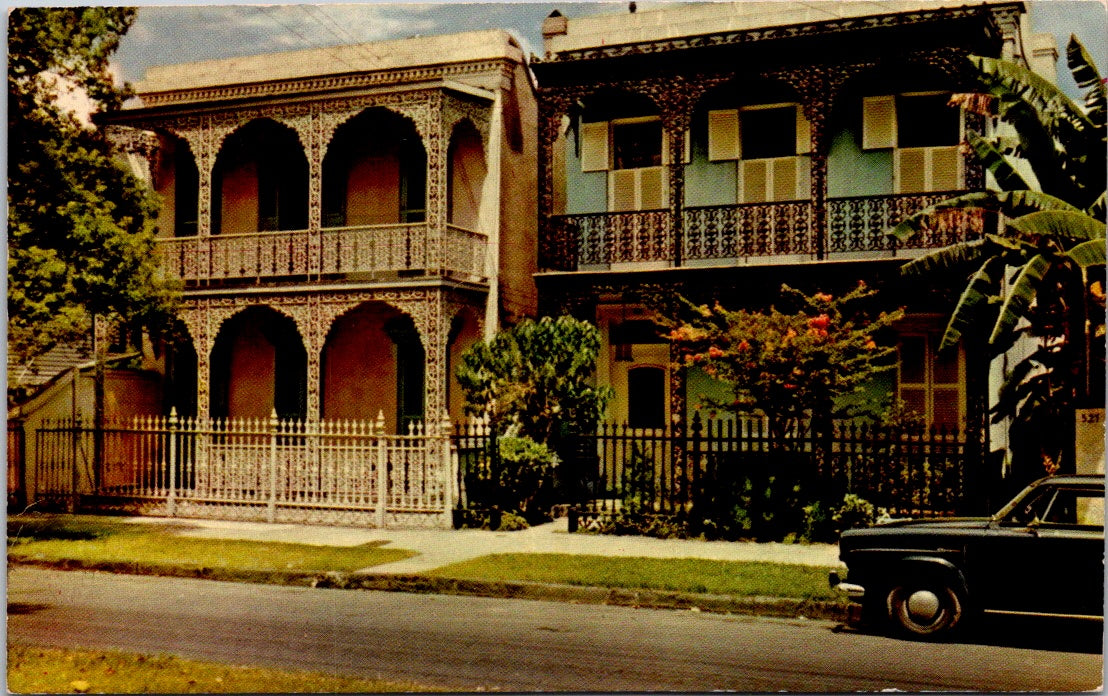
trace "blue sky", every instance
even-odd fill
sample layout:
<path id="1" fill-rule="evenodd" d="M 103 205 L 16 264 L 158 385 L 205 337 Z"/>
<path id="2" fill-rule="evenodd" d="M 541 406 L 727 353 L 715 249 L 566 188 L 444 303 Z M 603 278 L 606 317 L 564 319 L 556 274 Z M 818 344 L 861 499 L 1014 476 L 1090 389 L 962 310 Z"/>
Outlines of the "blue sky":
<path id="1" fill-rule="evenodd" d="M 433 4 L 406 2 L 352 4 L 200 5 L 141 6 L 137 22 L 125 38 L 116 58 L 124 79 L 135 83 L 149 66 L 413 36 L 437 34 L 476 29 L 504 28 L 520 39 L 527 53 L 542 54 L 541 26 L 542 21 L 555 7 L 567 16 L 626 11 L 626 2 L 476 2 L 457 1 Z M 1108 74 L 1108 15 L 1102 0 L 1037 0 L 1030 3 L 1033 31 L 1055 33 L 1061 54 L 1060 84 L 1074 91 L 1064 67 L 1064 47 L 1069 35 L 1074 32 L 1090 51 L 1102 74 Z M 638 2 L 642 8 L 661 3 Z"/>

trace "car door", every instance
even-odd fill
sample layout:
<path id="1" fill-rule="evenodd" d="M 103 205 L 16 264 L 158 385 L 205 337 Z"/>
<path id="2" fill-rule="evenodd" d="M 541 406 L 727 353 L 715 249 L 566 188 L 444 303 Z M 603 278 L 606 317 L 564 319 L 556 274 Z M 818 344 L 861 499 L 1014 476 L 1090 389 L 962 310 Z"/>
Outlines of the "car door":
<path id="1" fill-rule="evenodd" d="M 1103 526 L 1104 491 L 1094 488 L 1068 486 L 1059 488 L 1039 525 L 1032 525 L 1032 532 L 1036 537 L 1037 556 L 1042 564 L 1045 584 L 1054 591 L 1041 598 L 1040 603 L 1051 613 L 1103 616 L 1104 533 Z"/>
<path id="2" fill-rule="evenodd" d="M 970 541 L 967 546 L 967 563 L 972 601 L 981 609 L 1032 613 L 1101 615 L 1103 596 L 1103 491 L 1094 488 L 1042 486 L 1002 517 L 994 521 L 984 535 Z"/>

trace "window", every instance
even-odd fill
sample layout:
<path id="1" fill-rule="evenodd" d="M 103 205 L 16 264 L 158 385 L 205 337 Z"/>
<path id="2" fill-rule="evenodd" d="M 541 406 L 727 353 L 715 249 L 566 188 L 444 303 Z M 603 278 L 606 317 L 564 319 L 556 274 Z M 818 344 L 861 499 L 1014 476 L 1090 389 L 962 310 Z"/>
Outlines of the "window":
<path id="1" fill-rule="evenodd" d="M 708 113 L 708 152 L 710 161 L 738 160 L 738 200 L 743 203 L 776 202 L 804 200 L 810 197 L 810 164 L 806 158 L 799 155 L 810 151 L 810 126 L 798 104 L 775 104 L 747 107 L 737 110 L 713 110 Z"/>
<path id="2" fill-rule="evenodd" d="M 742 110 L 741 116 L 741 149 L 744 159 L 790 157 L 797 154 L 797 141 L 796 106 L 789 106 Z"/>
<path id="3" fill-rule="evenodd" d="M 892 149 L 894 158 L 894 190 L 899 193 L 915 193 L 958 190 L 962 188 L 962 160 L 957 148 L 961 137 L 961 111 L 948 106 L 949 95 L 930 93 L 875 96 L 863 98 L 863 116 L 862 133 L 863 149 Z"/>
<path id="4" fill-rule="evenodd" d="M 960 431 L 964 421 L 963 364 L 961 348 L 942 355 L 937 354 L 941 336 L 938 331 L 916 335 L 902 335 L 898 347 L 898 396 L 908 409 L 922 417 L 926 425 Z"/>
<path id="5" fill-rule="evenodd" d="M 1101 491 L 1061 488 L 1056 490 L 1047 488 L 1022 500 L 1004 515 L 1002 523 L 1018 526 L 1033 524 L 1092 527 L 1104 527 L 1104 499 Z"/>
<path id="6" fill-rule="evenodd" d="M 897 95 L 896 100 L 897 134 L 897 147 L 904 148 L 945 146 L 958 145 L 960 138 L 960 113 L 958 109 L 948 106 L 949 94 L 928 94 L 926 95 Z"/>
<path id="7" fill-rule="evenodd" d="M 427 158 L 422 143 L 416 139 L 406 138 L 401 141 L 400 152 L 400 221 L 408 223 L 416 223 L 426 221 L 426 192 Z"/>
<path id="8" fill-rule="evenodd" d="M 612 168 L 618 170 L 662 166 L 662 129 L 660 119 L 641 122 L 613 122 L 611 132 L 613 157 Z"/>
<path id="9" fill-rule="evenodd" d="M 666 372 L 664 368 L 647 366 L 631 368 L 627 373 L 628 395 L 628 425 L 633 428 L 665 428 L 666 393 Z"/>

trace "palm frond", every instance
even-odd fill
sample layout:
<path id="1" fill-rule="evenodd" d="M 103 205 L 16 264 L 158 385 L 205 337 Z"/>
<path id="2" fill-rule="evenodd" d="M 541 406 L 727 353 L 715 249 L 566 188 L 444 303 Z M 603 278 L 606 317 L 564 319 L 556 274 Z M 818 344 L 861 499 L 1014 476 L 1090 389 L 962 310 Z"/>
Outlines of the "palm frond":
<path id="1" fill-rule="evenodd" d="M 1008 60 L 978 56 L 972 56 L 971 60 L 980 72 L 979 78 L 992 88 L 999 87 L 1031 105 L 1037 111 L 1055 134 L 1061 138 L 1061 133 L 1056 131 L 1061 124 L 1068 124 L 1071 129 L 1077 132 L 1091 131 L 1095 126 L 1087 115 L 1058 87 L 1045 78 L 1022 66 Z"/>

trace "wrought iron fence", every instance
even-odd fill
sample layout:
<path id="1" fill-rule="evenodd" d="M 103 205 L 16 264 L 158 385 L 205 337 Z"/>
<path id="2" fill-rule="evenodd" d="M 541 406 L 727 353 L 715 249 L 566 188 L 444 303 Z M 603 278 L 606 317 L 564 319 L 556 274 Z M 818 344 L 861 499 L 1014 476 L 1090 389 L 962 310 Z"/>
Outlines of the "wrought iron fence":
<path id="1" fill-rule="evenodd" d="M 621 425 L 604 425 L 596 435 L 578 436 L 566 456 L 564 476 L 573 482 L 573 506 L 579 516 L 595 518 L 623 514 L 671 515 L 698 523 L 731 515 L 781 512 L 772 506 L 790 506 L 795 510 L 812 501 L 840 501 L 850 492 L 897 516 L 943 516 L 957 513 L 965 501 L 965 438 L 959 433 L 919 428 L 896 428 L 842 423 L 823 434 L 792 432 L 781 438 L 772 437 L 763 419 L 709 419 L 702 422 L 697 414 L 687 434 L 675 434 L 668 429 L 636 429 Z"/>
<path id="2" fill-rule="evenodd" d="M 979 238 L 984 234 L 985 219 L 981 211 L 953 209 L 940 213 L 909 240 L 900 242 L 888 235 L 889 229 L 911 215 L 960 193 L 954 192 L 855 197 L 828 199 L 827 204 L 828 236 L 827 249 L 831 254 L 840 253 L 886 251 L 896 249 L 935 249 Z"/>
<path id="3" fill-rule="evenodd" d="M 46 422 L 36 432 L 35 491 L 45 498 L 89 497 L 99 501 L 127 501 L 145 503 L 148 509 L 167 515 L 227 517 L 245 519 L 363 522 L 380 526 L 407 524 L 448 526 L 456 492 L 449 435 L 432 425 L 412 427 L 407 435 L 384 435 L 384 422 L 311 422 L 271 419 L 215 420 L 171 417 L 140 417 L 97 430 L 76 420 Z M 347 514 L 327 516 L 327 510 Z"/>
<path id="4" fill-rule="evenodd" d="M 933 429 L 884 427 L 837 422 L 826 434 L 816 434 L 795 429 L 782 439 L 772 436 L 764 419 L 701 419 L 697 413 L 687 433 L 675 434 L 671 429 L 643 429 L 604 423 L 596 434 L 572 436 L 559 444 L 558 502 L 569 506 L 573 526 L 619 516 L 673 516 L 695 529 L 734 522 L 737 516 L 797 514 L 805 504 L 841 502 L 846 493 L 857 495 L 894 516 L 949 516 L 968 505 L 965 477 L 966 442 L 961 433 Z M 453 438 L 457 459 L 458 508 L 487 508 L 496 498 L 496 439 L 486 423 L 458 424 Z M 763 496 L 752 495 L 753 489 L 767 491 Z"/>

